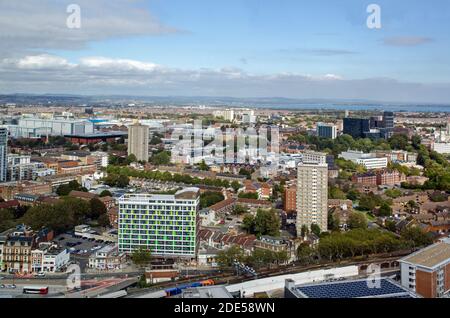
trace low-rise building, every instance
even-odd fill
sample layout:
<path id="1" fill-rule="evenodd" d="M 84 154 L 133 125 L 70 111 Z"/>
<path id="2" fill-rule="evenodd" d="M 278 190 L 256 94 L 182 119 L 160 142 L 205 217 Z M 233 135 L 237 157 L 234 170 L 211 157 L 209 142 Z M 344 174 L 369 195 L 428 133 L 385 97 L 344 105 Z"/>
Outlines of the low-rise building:
<path id="1" fill-rule="evenodd" d="M 118 245 L 109 245 L 100 249 L 92 254 L 89 258 L 89 268 L 103 271 L 112 270 L 118 270 L 122 269 L 125 262 L 126 257 L 125 253 L 120 253 L 118 249 Z"/>
<path id="2" fill-rule="evenodd" d="M 70 254 L 68 250 L 63 248 L 59 248 L 58 246 L 53 243 L 40 243 L 37 248 L 31 251 L 31 260 L 32 272 L 38 273 L 41 272 L 49 272 L 53 273 L 64 267 L 69 263 L 70 259 Z"/>
<path id="3" fill-rule="evenodd" d="M 449 292 L 450 288 L 450 240 L 448 239 L 430 246 L 408 256 L 400 260 L 401 272 L 401 284 L 405 287 L 413 291 L 426 298 L 438 298 Z"/>

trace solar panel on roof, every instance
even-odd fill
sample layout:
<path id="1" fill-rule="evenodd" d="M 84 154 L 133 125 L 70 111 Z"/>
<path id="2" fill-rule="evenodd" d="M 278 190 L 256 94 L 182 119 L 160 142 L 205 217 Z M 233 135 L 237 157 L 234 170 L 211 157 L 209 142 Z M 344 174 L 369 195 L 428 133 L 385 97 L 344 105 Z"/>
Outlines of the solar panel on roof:
<path id="1" fill-rule="evenodd" d="M 405 294 L 406 291 L 401 287 L 386 279 L 381 279 L 379 283 L 379 287 L 374 283 L 375 287 L 371 287 L 366 280 L 334 283 L 302 286 L 298 286 L 297 289 L 309 298 L 355 298 L 370 297 L 383 296 L 383 295 L 391 297 L 397 295 Z"/>

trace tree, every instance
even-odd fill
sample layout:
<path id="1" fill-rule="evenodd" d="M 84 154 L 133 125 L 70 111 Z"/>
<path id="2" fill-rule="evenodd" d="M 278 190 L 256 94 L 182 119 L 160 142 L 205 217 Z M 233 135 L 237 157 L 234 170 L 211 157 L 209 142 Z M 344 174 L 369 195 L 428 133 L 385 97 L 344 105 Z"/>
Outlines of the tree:
<path id="1" fill-rule="evenodd" d="M 146 265 L 149 264 L 152 258 L 150 250 L 144 247 L 139 247 L 141 248 L 135 249 L 132 253 L 131 258 L 132 260 L 136 265 L 141 267 Z"/>
<path id="2" fill-rule="evenodd" d="M 394 199 L 399 197 L 402 196 L 402 191 L 398 189 L 389 189 L 385 191 L 385 195 L 386 195 L 391 198 L 395 198 Z"/>
<path id="3" fill-rule="evenodd" d="M 407 147 L 409 143 L 408 142 L 408 137 L 405 135 L 400 134 L 396 134 L 389 139 L 389 143 L 392 149 L 401 150 L 406 150 Z"/>
<path id="4" fill-rule="evenodd" d="M 13 212 L 11 210 L 7 209 L 1 209 L 0 212 L 0 232 L 2 232 L 11 228 L 16 224 Z"/>
<path id="5" fill-rule="evenodd" d="M 250 214 L 246 214 L 243 219 L 242 226 L 243 229 L 249 233 L 254 233 L 255 229 L 255 218 Z"/>
<path id="6" fill-rule="evenodd" d="M 345 194 L 340 188 L 335 186 L 331 186 L 330 188 L 329 186 L 329 199 L 342 199 L 340 200 L 346 199 L 346 195 Z"/>
<path id="7" fill-rule="evenodd" d="M 429 245 L 433 243 L 433 240 L 431 236 L 420 228 L 418 227 L 407 227 L 401 232 L 401 236 L 403 240 L 405 240 L 408 244 L 414 248 L 425 246 Z"/>
<path id="8" fill-rule="evenodd" d="M 391 216 L 393 211 L 391 207 L 391 206 L 386 203 L 383 203 L 380 208 L 378 212 L 378 215 L 382 217 L 389 217 Z"/>
<path id="9" fill-rule="evenodd" d="M 109 227 L 111 226 L 109 216 L 106 214 L 102 214 L 98 219 L 98 225 L 102 227 Z"/>
<path id="10" fill-rule="evenodd" d="M 137 158 L 134 154 L 130 154 L 126 159 L 126 164 L 129 165 L 129 164 L 134 163 L 138 161 Z"/>
<path id="11" fill-rule="evenodd" d="M 241 187 L 241 184 L 237 181 L 233 181 L 231 184 L 231 186 L 236 193 Z"/>
<path id="12" fill-rule="evenodd" d="M 361 194 L 358 190 L 354 189 L 350 189 L 347 193 L 347 199 L 350 200 L 355 201 L 359 199 Z"/>
<path id="13" fill-rule="evenodd" d="M 248 212 L 248 209 L 246 207 L 239 205 L 235 205 L 233 209 L 233 215 L 238 215 L 236 216 L 242 215 Z"/>
<path id="14" fill-rule="evenodd" d="M 239 193 L 238 197 L 240 198 L 249 199 L 253 199 L 257 200 L 259 198 L 258 193 L 250 193 L 252 192 L 246 193 L 243 192 Z"/>
<path id="15" fill-rule="evenodd" d="M 338 231 L 340 228 L 340 221 L 338 217 L 333 213 L 329 213 L 328 216 L 328 228 L 332 231 Z"/>
<path id="16" fill-rule="evenodd" d="M 102 197 L 111 197 L 113 196 L 111 192 L 107 190 L 103 190 L 100 194 L 99 196 Z"/>
<path id="17" fill-rule="evenodd" d="M 89 215 L 91 219 L 98 219 L 100 216 L 105 215 L 106 215 L 107 211 L 107 209 L 105 205 L 102 201 L 97 198 L 94 198 L 90 200 L 90 215 Z"/>
<path id="18" fill-rule="evenodd" d="M 311 223 L 310 229 L 311 227 L 311 232 L 317 236 L 320 236 L 321 232 L 322 232 L 320 226 L 318 224 L 314 223 L 312 225 Z"/>
<path id="19" fill-rule="evenodd" d="M 314 257 L 315 251 L 315 250 L 306 243 L 302 243 L 297 249 L 297 258 L 299 262 L 305 265 L 310 264 Z"/>
<path id="20" fill-rule="evenodd" d="M 207 191 L 207 192 L 202 193 L 200 197 L 200 205 L 202 209 L 213 205 L 224 200 L 224 195 L 218 192 Z"/>
<path id="21" fill-rule="evenodd" d="M 171 159 L 171 155 L 170 153 L 166 151 L 163 151 L 153 155 L 152 156 L 150 159 L 150 162 L 155 165 L 165 165 L 170 164 Z"/>
<path id="22" fill-rule="evenodd" d="M 279 236 L 280 230 L 280 219 L 277 212 L 273 209 L 269 210 L 258 209 L 257 214 L 255 220 L 255 231 L 258 236 L 266 235 L 278 237 Z"/>
<path id="23" fill-rule="evenodd" d="M 198 165 L 199 169 L 199 170 L 204 171 L 208 171 L 210 170 L 208 165 L 206 164 L 205 160 L 202 160 L 200 164 Z"/>
<path id="24" fill-rule="evenodd" d="M 301 226 L 301 237 L 304 238 L 309 234 L 309 230 L 308 226 L 304 224 L 304 225 Z"/>
<path id="25" fill-rule="evenodd" d="M 366 216 L 362 213 L 356 212 L 352 212 L 349 217 L 348 220 L 348 225 L 350 229 L 366 229 L 368 226 L 368 222 Z"/>
<path id="26" fill-rule="evenodd" d="M 80 191 L 87 192 L 87 190 L 80 185 L 75 179 L 74 181 L 72 181 L 67 184 L 60 185 L 57 189 L 56 192 L 58 196 L 65 196 L 69 195 L 71 191 Z"/>
<path id="27" fill-rule="evenodd" d="M 239 262 L 243 261 L 245 255 L 243 249 L 237 245 L 234 245 L 229 248 L 228 249 L 219 251 L 217 255 L 216 260 L 220 267 L 224 268 L 228 268 L 233 266 L 234 262 L 238 261 Z"/>

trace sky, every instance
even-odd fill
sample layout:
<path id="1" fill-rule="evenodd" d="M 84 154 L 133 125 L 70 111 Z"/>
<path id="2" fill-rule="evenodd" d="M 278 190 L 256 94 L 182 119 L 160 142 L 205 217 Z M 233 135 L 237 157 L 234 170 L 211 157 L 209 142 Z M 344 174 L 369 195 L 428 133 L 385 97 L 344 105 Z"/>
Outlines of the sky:
<path id="1" fill-rule="evenodd" d="M 431 103 L 450 103 L 450 0 L 371 0 L 308 0 L 94 0 L 0 0 L 0 93 L 57 93 L 91 95 L 108 94 L 151 96 L 204 96 L 313 98 L 336 99 L 360 99 L 391 102 Z M 372 2 L 381 8 L 381 29 L 369 29 L 366 22 L 369 15 L 367 8 Z M 67 28 L 67 7 L 70 3 L 80 6 L 81 28 L 75 29 Z"/>

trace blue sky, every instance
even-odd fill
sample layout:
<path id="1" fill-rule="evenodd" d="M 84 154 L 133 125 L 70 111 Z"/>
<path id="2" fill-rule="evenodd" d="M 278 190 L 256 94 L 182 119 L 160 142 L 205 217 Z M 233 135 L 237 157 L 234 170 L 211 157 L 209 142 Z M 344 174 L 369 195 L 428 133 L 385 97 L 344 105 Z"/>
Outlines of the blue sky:
<path id="1" fill-rule="evenodd" d="M 160 0 L 134 1 L 118 0 L 115 7 L 94 6 L 82 3 L 82 19 L 88 19 L 92 26 L 98 26 L 105 17 L 130 19 L 136 21 L 136 28 L 147 23 L 135 10 L 148 14 L 148 20 L 171 31 L 153 32 L 141 32 L 132 28 L 125 33 L 116 25 L 116 31 L 106 25 L 94 37 L 86 27 L 81 31 L 89 35 L 69 41 L 75 33 L 66 33 L 60 43 L 44 40 L 29 47 L 19 47 L 17 55 L 46 54 L 64 59 L 69 63 L 78 65 L 85 57 L 100 57 L 115 60 L 119 59 L 152 63 L 174 71 L 199 73 L 203 70 L 214 71 L 235 69 L 246 76 L 274 76 L 288 73 L 317 79 L 329 75 L 345 81 L 359 81 L 379 79 L 389 79 L 401 85 L 412 83 L 423 85 L 433 85 L 433 91 L 426 91 L 430 96 L 450 83 L 450 2 L 446 0 L 382 0 L 365 1 L 361 0 L 317 0 L 313 1 L 293 0 L 229 0 L 225 1 L 199 0 Z M 366 25 L 367 14 L 366 9 L 371 2 L 380 5 L 382 26 L 380 30 L 369 30 Z M 64 5 L 54 0 L 44 0 L 55 16 Z M 440 98 L 444 103 L 449 95 L 439 92 Z M 205 89 L 205 95 L 213 94 L 214 88 Z M 279 96 L 275 89 L 269 96 Z M 349 92 L 348 97 L 355 97 L 355 92 Z M 168 90 L 167 93 L 176 94 L 177 90 Z M 409 97 L 406 91 L 400 100 Z M 313 97 L 288 94 L 292 97 Z M 180 90 L 178 95 L 184 95 L 187 91 Z M 391 98 L 391 93 L 379 99 Z M 35 82 L 32 89 L 37 90 Z M 167 82 L 174 83 L 172 78 Z"/>
<path id="2" fill-rule="evenodd" d="M 418 80 L 426 82 L 450 81 L 450 3 L 446 1 L 377 1 L 382 10 L 382 30 L 369 30 L 366 25 L 366 6 L 374 1 L 346 0 L 342 1 L 328 0 L 310 1 L 288 0 L 275 1 L 239 0 L 216 1 L 204 0 L 162 0 L 145 2 L 147 7 L 162 23 L 180 29 L 179 33 L 161 36 L 135 37 L 90 43 L 88 50 L 61 53 L 72 60 L 87 55 L 128 58 L 183 68 L 207 68 L 238 67 L 253 73 L 282 72 L 300 72 L 310 74 L 334 73 L 346 78 L 391 77 L 401 80 Z M 382 42 L 389 37 L 419 37 L 430 38 L 430 42 L 414 46 L 388 46 Z"/>

